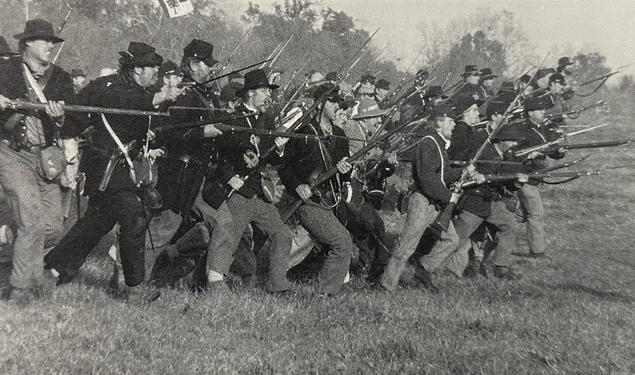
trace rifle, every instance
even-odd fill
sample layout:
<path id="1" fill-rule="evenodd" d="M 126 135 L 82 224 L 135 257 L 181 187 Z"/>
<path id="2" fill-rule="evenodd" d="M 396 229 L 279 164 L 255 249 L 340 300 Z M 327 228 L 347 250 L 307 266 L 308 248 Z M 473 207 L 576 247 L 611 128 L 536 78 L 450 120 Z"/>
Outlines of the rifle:
<path id="1" fill-rule="evenodd" d="M 280 56 L 283 51 L 288 45 L 291 41 L 293 39 L 294 35 L 291 35 L 289 38 L 280 49 L 273 59 L 272 60 L 269 65 L 269 68 L 272 68 L 271 72 L 268 75 L 268 79 L 269 77 L 273 71 L 273 68 L 277 62 Z"/>
<path id="2" fill-rule="evenodd" d="M 271 53 L 270 56 L 269 54 L 266 60 L 268 61 L 262 63 L 259 67 L 259 69 L 263 69 L 266 65 L 266 62 L 271 61 L 284 42 L 281 42 L 277 44 L 277 45 Z"/>
<path id="3" fill-rule="evenodd" d="M 620 73 L 621 69 L 622 69 L 629 66 L 633 64 L 633 62 L 629 63 L 619 67 L 614 71 L 586 81 L 577 86 L 582 87 L 598 81 L 605 80 L 614 75 Z"/>
<path id="4" fill-rule="evenodd" d="M 267 62 L 271 60 L 272 59 L 269 59 L 241 68 L 232 71 L 223 75 L 217 76 L 214 77 L 208 80 L 198 83 L 190 83 L 191 85 L 198 86 L 206 84 L 215 81 L 233 74 L 239 72 L 252 68 L 256 66 Z"/>
<path id="5" fill-rule="evenodd" d="M 334 135 L 323 135 L 323 136 L 308 134 L 297 133 L 285 131 L 274 130 L 259 128 L 252 128 L 225 124 L 221 122 L 218 123 L 212 122 L 216 128 L 224 133 L 247 133 L 261 136 L 293 138 L 299 139 L 329 141 L 336 139 L 344 139 L 356 141 L 365 141 L 364 139 Z M 201 126 L 193 123 L 191 124 L 182 124 L 170 125 L 170 128 L 160 127 L 152 130 L 155 131 L 163 131 L 175 129 L 188 129 L 186 128 Z M 232 117 L 232 119 L 238 119 L 253 116 L 251 113 L 250 115 Z"/>
<path id="6" fill-rule="evenodd" d="M 230 54 L 227 59 L 227 61 L 216 74 L 220 74 L 231 64 L 231 60 L 234 55 L 245 41 L 246 41 L 249 34 L 253 28 L 254 26 L 252 25 L 243 36 L 239 42 L 234 48 Z"/>
<path id="7" fill-rule="evenodd" d="M 249 114 L 237 115 L 229 116 L 212 120 L 203 120 L 173 124 L 165 125 L 157 127 L 151 129 L 154 133 L 176 130 L 182 130 L 195 128 L 207 125 L 214 124 L 220 131 L 220 124 L 227 122 L 231 122 L 236 120 L 250 117 L 255 116 L 255 113 L 247 113 Z"/>
<path id="8" fill-rule="evenodd" d="M 604 123 L 599 125 L 598 125 L 576 131 L 568 133 L 563 134 L 562 136 L 555 140 L 538 145 L 522 149 L 515 151 L 515 155 L 518 157 L 526 155 L 531 153 L 535 151 L 539 151 L 544 150 L 550 148 L 554 148 L 557 144 L 559 148 L 561 144 L 566 138 L 572 136 L 584 133 L 592 130 L 610 125 L 610 123 Z"/>
<path id="9" fill-rule="evenodd" d="M 556 147 L 549 147 L 541 151 L 541 153 L 549 154 L 555 152 L 557 152 L 559 148 L 570 149 L 584 149 L 593 148 L 614 147 L 635 142 L 635 140 L 630 139 L 626 140 L 614 140 L 595 142 L 575 144 L 566 144 L 560 145 Z"/>
<path id="10" fill-rule="evenodd" d="M 347 161 L 351 163 L 359 159 L 372 149 L 377 145 L 389 138 L 393 134 L 400 130 L 404 125 L 393 129 L 371 141 L 368 141 L 368 144 L 349 157 Z M 337 167 L 333 167 L 319 177 L 311 185 L 311 189 L 327 181 L 338 173 Z M 299 199 L 281 216 L 283 222 L 286 222 L 300 206 L 304 203 L 303 200 Z"/>
<path id="11" fill-rule="evenodd" d="M 564 111 L 560 113 L 550 114 L 545 116 L 545 121 L 555 117 L 557 117 L 565 115 L 570 117 L 571 118 L 576 118 L 579 116 L 571 117 L 571 115 L 575 115 L 592 108 L 601 107 L 606 105 L 605 101 L 603 100 L 598 100 L 597 102 L 582 107 L 567 111 Z"/>
<path id="12" fill-rule="evenodd" d="M 61 25 L 56 34 L 58 36 L 60 35 L 67 23 L 73 11 L 73 9 L 67 2 L 65 7 L 69 8 L 69 11 L 65 17 Z M 59 56 L 60 55 L 65 43 L 65 42 L 66 41 L 62 42 L 52 61 L 53 65 L 56 62 Z"/>
<path id="13" fill-rule="evenodd" d="M 586 176 L 598 175 L 607 170 L 611 170 L 631 167 L 635 166 L 635 164 L 628 165 L 604 167 L 592 170 L 569 172 L 545 172 L 539 171 L 525 175 L 530 179 L 541 181 L 545 178 L 567 178 L 568 181 L 581 177 Z M 519 179 L 523 174 L 516 173 L 516 174 L 489 175 L 485 175 L 485 182 L 482 184 L 494 184 L 504 182 L 513 181 Z M 479 185 L 476 181 L 470 180 L 462 184 L 462 187 L 469 187 Z"/>
<path id="14" fill-rule="evenodd" d="M 466 168 L 457 182 L 452 189 L 452 195 L 449 202 L 439 214 L 432 225 L 432 227 L 438 231 L 447 231 L 456 205 L 461 195 L 461 190 L 463 183 L 468 179 L 468 168 Z M 497 124 L 494 127 L 483 144 L 479 148 L 476 153 L 470 161 L 468 166 L 474 166 L 477 160 L 479 160 L 486 147 L 495 137 L 498 132 L 507 121 L 508 118 L 512 109 L 521 97 L 522 93 L 521 91 L 509 105 L 502 117 L 502 120 Z M 549 54 L 548 52 L 538 66 L 542 66 Z M 538 71 L 536 69 L 531 78 L 533 79 Z"/>

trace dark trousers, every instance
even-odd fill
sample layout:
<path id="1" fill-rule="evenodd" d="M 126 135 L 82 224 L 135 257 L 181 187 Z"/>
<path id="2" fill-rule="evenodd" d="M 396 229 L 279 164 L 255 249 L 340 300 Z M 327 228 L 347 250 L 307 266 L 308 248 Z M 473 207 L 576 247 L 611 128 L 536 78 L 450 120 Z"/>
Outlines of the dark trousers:
<path id="1" fill-rule="evenodd" d="M 145 231 L 146 225 L 144 207 L 134 191 L 128 190 L 120 190 L 114 192 L 98 193 L 91 197 L 87 211 L 84 217 L 80 219 L 54 249 L 46 255 L 45 260 L 46 268 L 53 268 L 60 273 L 60 280 L 69 281 L 75 276 L 88 255 L 100 240 L 104 236 L 113 228 L 116 223 L 120 224 L 119 244 L 121 260 L 126 284 L 132 287 L 143 282 L 145 277 Z"/>
<path id="2" fill-rule="evenodd" d="M 301 225 L 319 242 L 328 246 L 328 252 L 323 267 L 318 275 L 319 289 L 319 293 L 330 294 L 334 294 L 338 292 L 342 285 L 348 272 L 353 251 L 353 242 L 350 234 L 342 224 L 337 219 L 331 209 L 323 207 L 310 203 L 303 203 L 298 210 Z"/>
<path id="3" fill-rule="evenodd" d="M 353 235 L 360 250 L 359 260 L 362 266 L 368 269 L 370 279 L 375 279 L 380 276 L 390 257 L 390 253 L 387 247 L 387 242 L 385 227 L 384 223 L 377 211 L 369 202 L 365 201 L 359 208 L 349 204 L 344 204 L 346 211 L 344 218 L 340 217 L 349 232 Z"/>

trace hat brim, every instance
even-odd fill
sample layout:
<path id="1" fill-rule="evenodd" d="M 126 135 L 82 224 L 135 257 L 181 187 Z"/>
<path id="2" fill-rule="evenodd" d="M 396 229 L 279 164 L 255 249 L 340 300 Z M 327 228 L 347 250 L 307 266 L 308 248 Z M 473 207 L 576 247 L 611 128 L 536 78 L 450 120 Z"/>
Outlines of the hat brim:
<path id="1" fill-rule="evenodd" d="M 11 51 L 7 52 L 0 52 L 0 57 L 10 57 L 19 55 L 20 54 L 16 52 L 12 52 Z"/>
<path id="2" fill-rule="evenodd" d="M 486 80 L 493 79 L 499 76 L 495 74 L 490 74 L 482 76 L 482 80 Z"/>
<path id="3" fill-rule="evenodd" d="M 137 58 L 132 55 L 127 51 L 119 51 L 119 55 L 130 60 L 131 65 L 140 67 L 147 66 L 159 66 L 163 63 L 163 58 L 159 55 L 155 53 L 150 57 L 146 56 L 140 57 L 142 58 Z"/>
<path id="4" fill-rule="evenodd" d="M 261 84 L 263 85 L 259 85 L 251 87 L 245 87 L 241 89 L 236 91 L 236 95 L 240 97 L 241 97 L 250 90 L 255 90 L 261 88 L 269 88 L 272 90 L 274 90 L 280 87 L 279 85 L 271 84 Z"/>
<path id="5" fill-rule="evenodd" d="M 466 72 L 462 74 L 463 77 L 474 76 L 480 76 L 481 74 L 480 72 L 476 71 L 477 72 L 472 72 L 470 73 Z"/>
<path id="6" fill-rule="evenodd" d="M 55 44 L 56 44 L 64 42 L 64 39 L 55 36 L 47 35 L 31 35 L 23 33 L 21 33 L 13 36 L 15 39 L 20 40 L 39 40 L 37 39 L 45 40 L 49 41 Z"/>

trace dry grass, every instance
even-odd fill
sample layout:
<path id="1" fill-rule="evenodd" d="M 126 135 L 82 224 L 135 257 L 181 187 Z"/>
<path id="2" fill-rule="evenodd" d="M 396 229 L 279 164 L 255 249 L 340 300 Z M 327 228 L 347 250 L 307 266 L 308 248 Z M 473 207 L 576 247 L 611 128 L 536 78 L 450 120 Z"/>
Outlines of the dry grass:
<path id="1" fill-rule="evenodd" d="M 584 178 L 565 185 L 548 186 L 543 189 L 548 213 L 547 224 L 552 260 L 536 261 L 518 257 L 517 267 L 525 276 L 520 282 L 502 282 L 490 279 L 461 280 L 439 277 L 441 294 L 432 296 L 424 292 L 403 290 L 390 295 L 364 290 L 327 299 L 311 295 L 312 286 L 298 286 L 293 297 L 273 297 L 253 289 L 211 297 L 166 290 L 157 302 L 145 308 L 131 307 L 113 299 L 104 292 L 108 269 L 103 258 L 91 258 L 76 283 L 56 289 L 53 297 L 20 310 L 4 301 L 0 302 L 0 373 L 177 373 L 181 374 L 204 373 L 314 373 L 553 374 L 635 374 L 635 347 L 633 297 L 635 260 L 633 256 L 635 201 L 633 169 L 613 170 L 600 177 Z M 635 161 L 635 150 L 628 145 L 593 157 L 588 166 L 627 163 Z M 621 134 L 633 134 L 634 126 L 621 118 L 621 127 L 601 135 L 611 139 Z M 390 223 L 394 229 L 401 218 L 391 213 Z M 527 252 L 521 242 L 518 252 Z"/>

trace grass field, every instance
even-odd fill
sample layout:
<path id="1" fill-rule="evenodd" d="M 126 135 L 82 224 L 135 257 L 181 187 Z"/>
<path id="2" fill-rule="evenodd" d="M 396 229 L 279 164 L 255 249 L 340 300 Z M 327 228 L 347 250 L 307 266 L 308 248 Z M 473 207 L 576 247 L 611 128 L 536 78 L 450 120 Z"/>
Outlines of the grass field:
<path id="1" fill-rule="evenodd" d="M 635 319 L 633 299 L 635 284 L 635 219 L 635 169 L 617 169 L 595 177 L 581 178 L 568 184 L 543 187 L 548 217 L 546 223 L 551 260 L 533 260 L 518 256 L 516 267 L 524 276 L 519 282 L 504 282 L 494 279 L 459 280 L 439 276 L 440 295 L 431 295 L 421 291 L 402 290 L 392 294 L 364 290 L 324 299 L 311 294 L 312 286 L 298 286 L 293 296 L 273 297 L 253 288 L 206 298 L 166 289 L 160 299 L 148 307 L 135 307 L 113 300 L 105 291 L 109 270 L 103 257 L 92 257 L 75 283 L 55 290 L 53 297 L 22 309 L 0 300 L 0 374 L 72 373 L 137 373 L 186 374 L 209 373 L 273 374 L 390 373 L 470 374 L 635 374 Z M 596 152 L 584 168 L 635 163 L 635 148 L 628 146 Z M 627 118 L 611 116 L 619 125 L 593 136 L 604 140 L 633 136 L 635 127 Z M 388 214 L 393 232 L 401 218 Z M 521 240 L 517 253 L 528 252 Z"/>

